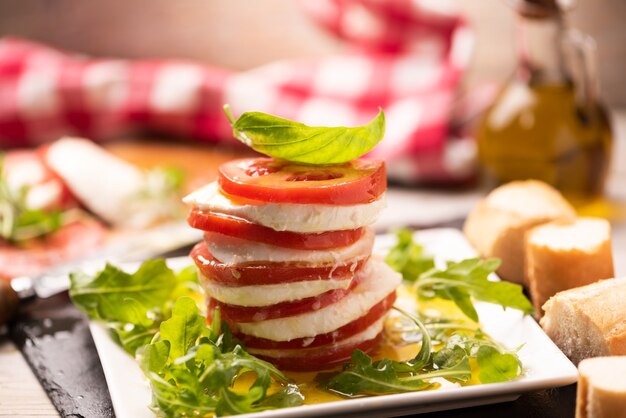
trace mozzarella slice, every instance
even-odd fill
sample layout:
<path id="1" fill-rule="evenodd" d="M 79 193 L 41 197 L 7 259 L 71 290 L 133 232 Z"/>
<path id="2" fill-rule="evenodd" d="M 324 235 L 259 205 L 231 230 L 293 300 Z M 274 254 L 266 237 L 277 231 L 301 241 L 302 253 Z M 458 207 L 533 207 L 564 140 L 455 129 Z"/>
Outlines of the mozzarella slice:
<path id="1" fill-rule="evenodd" d="M 320 280 L 302 281 L 289 283 L 266 285 L 238 286 L 236 287 L 219 285 L 201 276 L 202 286 L 208 295 L 221 302 L 233 305 L 248 307 L 259 307 L 273 305 L 278 303 L 287 302 L 298 300 L 319 295 L 325 292 L 336 289 L 345 289 L 349 287 L 351 282 L 351 276 L 341 280 Z"/>
<path id="2" fill-rule="evenodd" d="M 361 238 L 351 245 L 327 250 L 308 250 L 290 249 L 228 236 L 216 233 L 207 234 L 212 239 L 205 239 L 207 247 L 213 256 L 222 263 L 229 265 L 237 265 L 245 263 L 274 262 L 299 262 L 313 265 L 346 264 L 353 260 L 367 257 L 372 251 L 375 235 L 371 229 L 367 228 Z"/>
<path id="3" fill-rule="evenodd" d="M 251 323 L 237 323 L 233 326 L 240 332 L 256 337 L 277 341 L 289 341 L 293 339 L 311 337 L 333 331 L 361 317 L 375 305 L 392 292 L 400 284 L 402 279 L 401 275 L 390 268 L 381 258 L 372 257 L 362 270 L 365 275 L 361 281 L 352 291 L 349 295 L 337 302 L 319 310 L 290 317 L 272 319 L 264 321 Z"/>
<path id="4" fill-rule="evenodd" d="M 133 216 L 129 206 L 130 200 L 140 192 L 144 186 L 144 175 L 138 168 L 114 156 L 90 141 L 79 138 L 63 138 L 51 144 L 47 151 L 45 159 L 49 167 L 60 176 L 75 196 L 91 211 L 111 224 L 120 225 L 126 225 Z"/>
<path id="5" fill-rule="evenodd" d="M 343 347 L 356 344 L 373 339 L 383 330 L 385 318 L 386 314 L 364 330 L 343 340 L 332 343 L 333 349 L 340 349 Z M 251 354 L 264 356 L 274 358 L 297 357 L 301 357 L 306 354 L 307 350 L 306 348 L 288 349 L 272 349 L 248 348 L 247 349 Z M 326 346 L 324 346 L 307 349 L 310 350 L 319 350 Z"/>
<path id="6" fill-rule="evenodd" d="M 277 203 L 259 204 L 261 205 L 241 204 L 234 202 L 220 192 L 217 182 L 213 182 L 185 197 L 183 201 L 199 209 L 243 218 L 278 231 L 288 231 L 304 233 L 316 233 L 329 231 L 354 229 L 373 224 L 382 210 L 386 207 L 385 195 L 370 203 L 354 205 L 293 204 Z"/>

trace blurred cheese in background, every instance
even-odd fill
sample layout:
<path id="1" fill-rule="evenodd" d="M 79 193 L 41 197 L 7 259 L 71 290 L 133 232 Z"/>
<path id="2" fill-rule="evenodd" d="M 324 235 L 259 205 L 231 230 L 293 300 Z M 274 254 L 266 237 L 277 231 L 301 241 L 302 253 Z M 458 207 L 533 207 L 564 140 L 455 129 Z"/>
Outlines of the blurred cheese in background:
<path id="1" fill-rule="evenodd" d="M 175 218 L 177 213 L 180 215 L 182 207 L 178 201 L 178 197 L 171 188 L 167 174 L 161 169 L 146 171 L 118 157 L 87 139 L 82 138 L 64 137 L 44 148 L 44 162 L 63 182 L 80 203 L 98 217 L 114 227 L 141 228 L 149 226 L 165 219 Z"/>

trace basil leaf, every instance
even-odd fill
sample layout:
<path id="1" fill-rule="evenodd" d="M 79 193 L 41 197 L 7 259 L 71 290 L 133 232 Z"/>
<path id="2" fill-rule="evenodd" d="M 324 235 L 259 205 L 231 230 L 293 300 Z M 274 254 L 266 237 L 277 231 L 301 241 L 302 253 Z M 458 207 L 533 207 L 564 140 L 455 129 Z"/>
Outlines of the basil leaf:
<path id="1" fill-rule="evenodd" d="M 261 112 L 245 112 L 235 122 L 227 105 L 224 109 L 233 129 L 233 135 L 242 142 L 257 151 L 272 157 L 279 158 L 298 163 L 313 164 L 341 164 L 360 157 L 372 149 L 383 138 L 385 130 L 385 118 L 382 109 L 373 120 L 366 125 L 357 127 L 312 127 L 296 122 Z"/>

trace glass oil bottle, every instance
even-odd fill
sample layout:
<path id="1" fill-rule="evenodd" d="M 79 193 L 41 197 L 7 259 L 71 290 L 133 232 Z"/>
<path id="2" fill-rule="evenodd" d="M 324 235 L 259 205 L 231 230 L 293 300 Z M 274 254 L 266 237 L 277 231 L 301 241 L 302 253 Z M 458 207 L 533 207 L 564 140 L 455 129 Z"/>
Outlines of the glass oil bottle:
<path id="1" fill-rule="evenodd" d="M 486 178 L 494 185 L 520 179 L 538 179 L 553 185 L 575 204 L 588 201 L 602 194 L 611 153 L 612 135 L 609 121 L 598 97 L 594 67 L 595 44 L 589 36 L 565 28 L 562 10 L 555 0 L 520 0 L 514 2 L 518 16 L 518 62 L 515 74 L 486 112 L 477 133 L 480 159 Z"/>

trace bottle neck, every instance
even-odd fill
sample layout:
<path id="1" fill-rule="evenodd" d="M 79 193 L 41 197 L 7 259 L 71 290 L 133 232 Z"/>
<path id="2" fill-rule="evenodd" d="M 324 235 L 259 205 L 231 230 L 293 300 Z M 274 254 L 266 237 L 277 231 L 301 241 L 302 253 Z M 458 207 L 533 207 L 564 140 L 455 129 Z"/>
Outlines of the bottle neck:
<path id="1" fill-rule="evenodd" d="M 562 46 L 565 31 L 563 21 L 560 15 L 556 14 L 551 17 L 535 18 L 518 15 L 517 28 L 518 60 L 517 77 L 529 84 L 566 84 L 571 81 L 565 68 Z"/>

